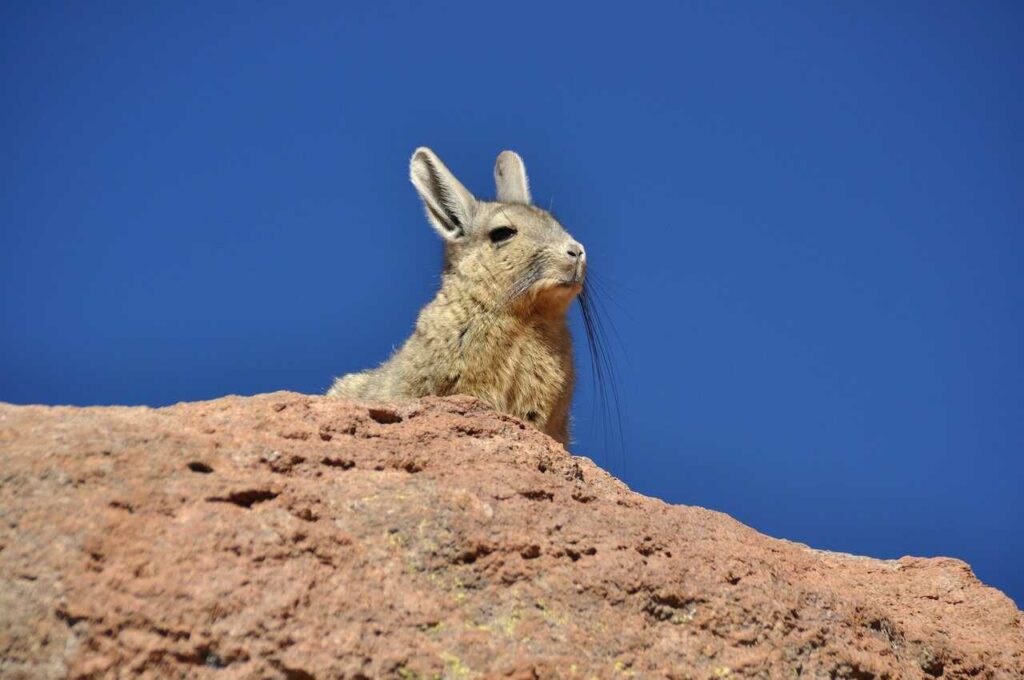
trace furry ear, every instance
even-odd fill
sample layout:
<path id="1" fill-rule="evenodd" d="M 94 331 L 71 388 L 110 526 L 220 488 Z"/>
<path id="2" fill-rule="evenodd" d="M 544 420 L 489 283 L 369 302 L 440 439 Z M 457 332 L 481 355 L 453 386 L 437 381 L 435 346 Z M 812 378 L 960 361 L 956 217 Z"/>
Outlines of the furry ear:
<path id="1" fill-rule="evenodd" d="M 500 153 L 497 158 L 494 170 L 498 201 L 509 203 L 532 204 L 524 162 L 518 154 L 509 150 Z"/>
<path id="2" fill-rule="evenodd" d="M 476 201 L 472 194 L 462 185 L 441 161 L 433 151 L 425 147 L 419 147 L 414 153 L 410 161 L 410 178 L 424 203 L 428 218 L 437 231 L 448 241 L 455 241 L 463 237 L 471 227 L 476 207 Z"/>

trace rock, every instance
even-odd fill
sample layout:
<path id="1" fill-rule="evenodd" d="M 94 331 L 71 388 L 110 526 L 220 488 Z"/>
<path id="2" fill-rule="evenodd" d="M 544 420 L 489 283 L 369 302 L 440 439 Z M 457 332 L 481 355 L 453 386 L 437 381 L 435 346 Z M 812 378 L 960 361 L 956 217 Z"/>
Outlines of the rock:
<path id="1" fill-rule="evenodd" d="M 1024 677 L 1024 618 L 1007 596 L 979 582 L 965 563 L 948 558 L 879 560 L 826 552 L 766 537 L 720 513 L 646 498 L 531 428 L 464 397 L 372 406 L 282 392 L 246 398 L 234 397 L 162 408 L 0 406 L 0 677 L 406 678 L 1003 678 Z"/>

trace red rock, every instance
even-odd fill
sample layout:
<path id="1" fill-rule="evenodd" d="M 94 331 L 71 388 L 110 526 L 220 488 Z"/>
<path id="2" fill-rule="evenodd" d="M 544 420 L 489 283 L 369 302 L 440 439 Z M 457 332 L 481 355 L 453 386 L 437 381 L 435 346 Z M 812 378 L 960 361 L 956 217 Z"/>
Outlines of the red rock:
<path id="1" fill-rule="evenodd" d="M 762 535 L 722 514 L 645 497 L 523 424 L 463 397 L 370 407 L 284 392 L 246 398 L 232 397 L 159 409 L 0 406 L 0 676 L 7 678 L 85 677 L 336 678 L 626 678 L 1024 678 L 1024 618 L 1007 596 L 979 582 L 965 563 L 949 558 L 880 560 L 826 552 Z"/>

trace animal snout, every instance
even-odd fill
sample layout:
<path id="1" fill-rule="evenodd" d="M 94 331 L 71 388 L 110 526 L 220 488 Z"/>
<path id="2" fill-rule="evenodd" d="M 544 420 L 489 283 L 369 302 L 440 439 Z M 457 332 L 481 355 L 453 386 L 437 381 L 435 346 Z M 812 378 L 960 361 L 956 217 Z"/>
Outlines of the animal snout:
<path id="1" fill-rule="evenodd" d="M 578 259 L 582 261 L 586 259 L 585 251 L 582 245 L 577 242 L 573 242 L 569 244 L 566 252 L 571 259 Z"/>

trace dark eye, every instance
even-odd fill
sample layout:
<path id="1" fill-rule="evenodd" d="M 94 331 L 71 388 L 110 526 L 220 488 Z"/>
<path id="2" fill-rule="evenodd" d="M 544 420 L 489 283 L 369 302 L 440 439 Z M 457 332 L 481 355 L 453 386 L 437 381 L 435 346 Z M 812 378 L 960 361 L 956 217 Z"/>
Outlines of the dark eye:
<path id="1" fill-rule="evenodd" d="M 492 243 L 496 243 L 508 240 L 518 232 L 514 228 L 508 227 L 498 227 L 489 231 L 489 238 Z"/>

